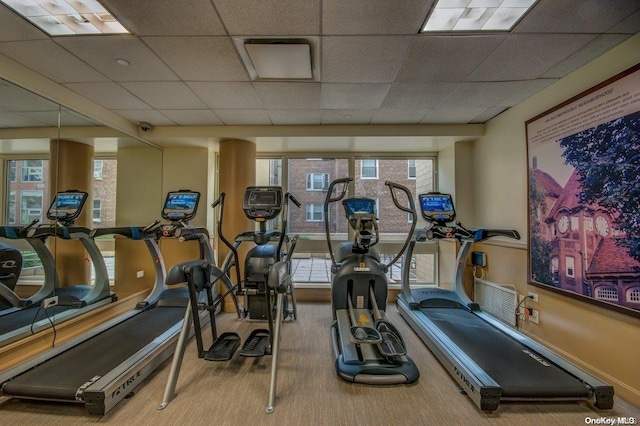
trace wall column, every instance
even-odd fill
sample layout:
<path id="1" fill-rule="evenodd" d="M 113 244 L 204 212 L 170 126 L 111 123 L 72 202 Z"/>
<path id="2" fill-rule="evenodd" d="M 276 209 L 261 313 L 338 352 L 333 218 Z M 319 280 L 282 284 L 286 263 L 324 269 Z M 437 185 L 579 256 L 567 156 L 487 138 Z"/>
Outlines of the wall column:
<path id="1" fill-rule="evenodd" d="M 240 233 L 254 229 L 254 223 L 245 216 L 242 206 L 244 194 L 246 187 L 255 185 L 256 171 L 255 161 L 256 157 L 256 148 L 255 143 L 245 140 L 229 139 L 220 141 L 219 158 L 219 193 L 225 193 L 223 229 L 225 237 L 231 241 Z M 243 244 L 239 252 L 240 258 L 241 274 L 243 269 L 245 255 L 250 248 L 250 244 Z M 220 265 L 228 253 L 228 249 L 219 241 L 218 246 L 219 257 L 218 264 Z M 235 309 L 231 298 L 226 298 L 224 305 L 225 311 L 231 311 Z M 238 282 L 239 278 L 231 271 L 230 276 L 233 282 Z"/>
<path id="2" fill-rule="evenodd" d="M 75 221 L 77 225 L 91 229 L 93 214 L 93 167 L 94 151 L 93 146 L 81 143 L 64 140 L 52 140 L 50 144 L 50 199 L 52 200 L 57 192 L 73 189 L 87 192 L 89 195 L 81 214 Z M 49 246 L 54 256 L 61 286 L 83 284 L 89 284 L 91 276 L 91 263 L 83 245 L 78 240 L 65 240 L 51 237 Z"/>

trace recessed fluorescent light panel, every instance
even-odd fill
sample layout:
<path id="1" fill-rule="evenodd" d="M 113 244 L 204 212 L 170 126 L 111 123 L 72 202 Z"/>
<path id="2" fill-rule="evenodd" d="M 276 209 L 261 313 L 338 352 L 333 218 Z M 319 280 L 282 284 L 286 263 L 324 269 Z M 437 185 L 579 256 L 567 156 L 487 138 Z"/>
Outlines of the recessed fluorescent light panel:
<path id="1" fill-rule="evenodd" d="M 109 11 L 96 0 L 0 0 L 4 4 L 51 36 L 61 36 L 95 34 L 126 34 L 130 33 L 115 18 Z"/>
<path id="2" fill-rule="evenodd" d="M 475 31 L 510 31 L 516 24 L 538 0 L 438 0 L 427 19 L 421 32 L 451 32 L 460 31 L 464 32 Z"/>

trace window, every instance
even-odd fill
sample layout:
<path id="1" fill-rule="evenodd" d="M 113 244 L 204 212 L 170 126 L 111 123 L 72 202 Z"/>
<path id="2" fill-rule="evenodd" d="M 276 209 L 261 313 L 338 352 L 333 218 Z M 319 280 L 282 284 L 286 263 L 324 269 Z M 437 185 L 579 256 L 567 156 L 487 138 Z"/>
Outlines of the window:
<path id="1" fill-rule="evenodd" d="M 567 277 L 575 277 L 575 260 L 572 256 L 568 256 L 565 258 L 566 266 L 566 273 Z"/>
<path id="2" fill-rule="evenodd" d="M 377 219 L 381 218 L 380 217 L 379 203 L 379 199 L 380 198 L 371 196 L 366 198 L 368 198 L 373 199 L 375 203 L 374 204 L 374 214 Z"/>
<path id="3" fill-rule="evenodd" d="M 16 172 L 17 166 L 16 161 L 10 161 L 8 162 L 9 172 L 9 182 L 16 182 L 16 180 L 17 170 Z"/>
<path id="4" fill-rule="evenodd" d="M 572 216 L 571 219 L 571 229 L 572 231 L 576 231 L 579 230 L 579 218 L 576 216 Z"/>
<path id="5" fill-rule="evenodd" d="M 103 160 L 94 160 L 94 170 L 93 174 L 94 180 L 102 180 L 103 168 Z"/>
<path id="6" fill-rule="evenodd" d="M 408 161 L 407 159 L 408 169 L 408 179 L 416 179 L 416 160 L 414 159 L 409 159 Z"/>
<path id="7" fill-rule="evenodd" d="M 23 160 L 21 166 L 21 178 L 22 182 L 43 182 L 43 160 Z"/>
<path id="8" fill-rule="evenodd" d="M 366 160 L 362 159 L 361 162 L 361 178 L 366 179 L 378 179 L 378 160 Z"/>
<path id="9" fill-rule="evenodd" d="M 618 301 L 618 292 L 616 287 L 608 285 L 603 285 L 596 288 L 596 299 L 611 301 Z"/>
<path id="10" fill-rule="evenodd" d="M 35 219 L 42 221 L 43 197 L 43 190 L 23 190 L 21 196 L 20 213 L 21 223 L 26 224 L 30 223 Z"/>
<path id="11" fill-rule="evenodd" d="M 94 197 L 93 204 L 93 222 L 100 222 L 101 220 L 101 200 L 99 199 L 95 199 Z"/>
<path id="12" fill-rule="evenodd" d="M 315 191 L 324 190 L 328 189 L 330 182 L 330 175 L 327 173 L 307 173 L 306 188 L 309 191 Z"/>
<path id="13" fill-rule="evenodd" d="M 585 230 L 588 232 L 593 232 L 594 228 L 593 223 L 593 218 L 591 217 L 586 217 L 584 218 L 584 222 Z"/>
<path id="14" fill-rule="evenodd" d="M 319 222 L 324 220 L 323 209 L 323 204 L 306 204 L 306 222 Z"/>
<path id="15" fill-rule="evenodd" d="M 15 224 L 16 220 L 16 191 L 12 190 L 9 195 L 8 204 L 8 212 L 7 217 L 9 225 L 10 224 Z"/>
<path id="16" fill-rule="evenodd" d="M 627 290 L 627 302 L 636 303 L 640 303 L 640 287 L 632 287 Z"/>

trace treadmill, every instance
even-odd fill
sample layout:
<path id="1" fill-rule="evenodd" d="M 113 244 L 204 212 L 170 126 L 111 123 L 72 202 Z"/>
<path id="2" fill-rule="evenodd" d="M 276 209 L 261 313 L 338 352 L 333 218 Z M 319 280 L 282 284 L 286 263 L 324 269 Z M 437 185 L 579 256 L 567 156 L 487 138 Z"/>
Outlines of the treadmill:
<path id="1" fill-rule="evenodd" d="M 534 401 L 541 402 L 571 400 L 591 400 L 598 409 L 611 409 L 613 405 L 613 387 L 601 381 L 525 335 L 484 313 L 479 305 L 471 301 L 465 293 L 463 285 L 463 272 L 473 243 L 499 236 L 520 239 L 519 234 L 513 230 L 467 229 L 459 221 L 455 225 L 448 225 L 455 220 L 455 211 L 450 194 L 430 193 L 418 196 L 423 218 L 430 223 L 429 227 L 417 233 L 406 253 L 406 259 L 410 259 L 416 242 L 445 238 L 456 238 L 460 244 L 454 276 L 454 291 L 430 287 L 411 290 L 409 282 L 410 262 L 404 262 L 402 288 L 396 302 L 400 313 L 457 382 L 462 389 L 482 411 L 495 411 L 502 401 Z"/>
<path id="2" fill-rule="evenodd" d="M 184 285 L 177 288 L 168 288 L 165 284 L 166 269 L 157 242 L 160 237 L 171 237 L 191 229 L 202 232 L 201 228 L 189 228 L 188 221 L 195 216 L 200 195 L 196 192 L 182 190 L 168 193 L 161 216 L 171 224 L 163 225 L 157 221 L 146 227 L 128 227 L 97 229 L 91 232 L 93 237 L 110 234 L 117 234 L 136 240 L 144 241 L 154 261 L 156 278 L 154 287 L 148 297 L 133 309 L 0 375 L 0 395 L 21 398 L 83 403 L 91 415 L 104 415 L 142 383 L 144 379 L 173 354 L 189 297 L 188 289 Z M 200 243 L 201 255 L 208 261 L 214 261 L 207 241 L 204 248 Z"/>
<path id="3" fill-rule="evenodd" d="M 45 274 L 44 284 L 39 291 L 30 298 L 20 302 L 17 306 L 0 311 L 0 346 L 5 345 L 91 310 L 111 303 L 117 299 L 116 295 L 110 290 L 108 274 L 104 258 L 92 237 L 89 229 L 76 225 L 75 221 L 81 213 L 88 195 L 85 191 L 69 190 L 62 192 L 57 192 L 45 216 L 54 223 L 36 226 L 36 220 L 24 228 L 10 226 L 0 227 L 0 236 L 10 239 L 26 239 L 34 249 L 41 260 Z M 46 240 L 51 237 L 68 240 L 79 240 L 87 252 L 95 270 L 95 281 L 93 285 L 76 285 L 60 286 L 54 256 L 46 245 Z M 42 304 L 45 298 L 58 296 L 58 303 L 45 308 Z"/>

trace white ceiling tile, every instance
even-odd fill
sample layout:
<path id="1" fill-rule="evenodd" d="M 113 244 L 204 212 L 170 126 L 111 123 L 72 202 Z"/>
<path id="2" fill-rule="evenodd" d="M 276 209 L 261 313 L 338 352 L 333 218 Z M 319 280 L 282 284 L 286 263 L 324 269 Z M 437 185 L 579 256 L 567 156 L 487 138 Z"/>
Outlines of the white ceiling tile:
<path id="1" fill-rule="evenodd" d="M 507 97 L 498 103 L 501 106 L 514 106 L 549 86 L 557 81 L 557 79 L 540 79 L 524 82 L 520 88 L 516 90 Z"/>
<path id="2" fill-rule="evenodd" d="M 25 127 L 23 128 L 40 127 L 49 127 L 52 125 L 46 121 L 41 121 L 36 118 L 35 114 L 31 113 L 27 115 L 23 113 L 5 112 L 0 113 L 0 128 L 18 128 Z"/>
<path id="3" fill-rule="evenodd" d="M 482 113 L 469 122 L 472 124 L 478 124 L 485 123 L 490 120 L 494 118 L 509 108 L 502 106 L 497 106 L 499 107 L 488 108 Z"/>
<path id="4" fill-rule="evenodd" d="M 293 0 L 266 1 L 261 0 L 213 0 L 226 28 L 230 35 L 318 35 L 320 31 L 320 0 L 307 0 L 303 1 Z"/>
<path id="5" fill-rule="evenodd" d="M 552 34 L 518 34 L 507 38 L 469 77 L 468 81 L 506 81 L 535 79 L 586 45 L 594 39 L 596 35 Z"/>
<path id="6" fill-rule="evenodd" d="M 22 88 L 14 84 L 0 80 L 0 112 L 15 112 L 38 111 L 58 111 L 59 107 L 57 103 L 48 100 L 32 92 Z"/>
<path id="7" fill-rule="evenodd" d="M 44 32 L 36 28 L 36 27 L 7 8 L 0 6 L 0 22 L 2 23 L 0 26 L 0 42 L 9 41 L 31 40 L 40 39 L 47 39 L 48 37 Z"/>
<path id="8" fill-rule="evenodd" d="M 422 109 L 402 110 L 382 107 L 376 111 L 371 120 L 371 124 L 418 124 L 430 110 L 428 109 Z"/>
<path id="9" fill-rule="evenodd" d="M 153 109 L 136 109 L 134 110 L 114 110 L 114 112 L 131 121 L 135 123 L 146 122 L 151 124 L 154 126 L 169 126 L 177 124 L 157 110 Z"/>
<path id="10" fill-rule="evenodd" d="M 64 84 L 64 86 L 108 109 L 148 109 L 150 106 L 145 103 L 118 84 L 113 82 L 101 82 L 97 83 L 72 83 Z"/>
<path id="11" fill-rule="evenodd" d="M 254 82 L 253 86 L 265 105 L 269 109 L 320 109 L 321 104 L 320 83 L 282 82 Z"/>
<path id="12" fill-rule="evenodd" d="M 589 33 L 593 34 L 606 32 L 640 8 L 640 3 L 635 0 L 608 0 L 604 2 L 597 0 L 564 0 L 560 1 L 554 0 L 545 0 L 536 5 L 514 29 L 514 32 L 547 33 Z"/>
<path id="13" fill-rule="evenodd" d="M 213 109 L 217 108 L 224 109 L 257 109 L 263 107 L 263 103 L 253 86 L 251 82 L 187 82 L 187 84 L 198 97 L 203 100 L 208 107 Z"/>
<path id="14" fill-rule="evenodd" d="M 200 109 L 207 107 L 193 92 L 184 82 L 125 82 L 120 84 L 140 99 L 154 108 L 159 109 Z"/>
<path id="15" fill-rule="evenodd" d="M 115 0 L 102 0 L 103 4 L 120 19 L 122 24 L 130 31 L 138 36 L 192 35 L 224 35 L 225 31 L 210 0 L 185 0 L 181 1 L 171 0 L 153 0 L 152 5 L 145 1 Z"/>
<path id="16" fill-rule="evenodd" d="M 640 32 L 640 9 L 634 13 L 624 20 L 610 29 L 609 32 L 614 33 L 624 33 L 633 35 Z"/>
<path id="17" fill-rule="evenodd" d="M 438 105 L 438 108 L 457 108 L 463 105 L 467 107 L 494 107 L 515 92 L 521 89 L 527 83 L 523 81 L 516 81 L 514 82 L 487 82 L 465 83 L 460 84 L 451 94 Z"/>
<path id="18" fill-rule="evenodd" d="M 322 107 L 326 109 L 375 109 L 379 107 L 387 92 L 390 86 L 389 84 L 375 84 L 371 83 L 357 84 L 339 84 L 325 83 L 321 85 Z"/>
<path id="19" fill-rule="evenodd" d="M 418 33 L 425 19 L 433 1 L 397 0 L 322 0 L 322 24 L 323 34 L 328 35 L 389 34 L 404 34 L 413 35 Z"/>
<path id="20" fill-rule="evenodd" d="M 401 110 L 412 110 L 429 109 L 437 107 L 439 103 L 455 90 L 460 85 L 457 83 L 393 83 L 381 105 L 381 108 Z"/>
<path id="21" fill-rule="evenodd" d="M 180 126 L 188 126 L 195 125 L 193 126 L 212 125 L 223 125 L 223 123 L 210 109 L 184 110 L 163 110 L 158 111 Z"/>
<path id="22" fill-rule="evenodd" d="M 486 111 L 486 108 L 482 107 L 471 108 L 462 107 L 458 108 L 440 108 L 429 110 L 420 122 L 420 124 L 443 124 L 468 123 L 476 117 Z"/>
<path id="23" fill-rule="evenodd" d="M 182 79 L 186 81 L 249 81 L 249 75 L 240 60 L 232 42 L 226 37 L 146 37 L 142 40 L 148 44 L 165 63 Z"/>
<path id="24" fill-rule="evenodd" d="M 267 111 L 259 109 L 252 110 L 248 109 L 214 109 L 214 113 L 227 125 L 271 125 L 272 123 Z"/>
<path id="25" fill-rule="evenodd" d="M 322 52 L 322 81 L 329 83 L 389 83 L 393 82 L 405 58 L 412 37 L 406 36 L 330 36 L 323 37 Z"/>
<path id="26" fill-rule="evenodd" d="M 592 41 L 558 64 L 541 75 L 542 78 L 561 78 L 576 70 L 622 42 L 628 38 L 629 34 L 605 34 L 597 37 Z"/>
<path id="27" fill-rule="evenodd" d="M 56 39 L 57 43 L 94 68 L 99 70 L 113 81 L 165 81 L 178 80 L 177 76 L 162 62 L 154 52 L 137 38 L 130 35 L 116 35 L 107 37 L 60 37 Z M 131 63 L 127 67 L 117 63 L 116 59 L 125 59 Z"/>
<path id="28" fill-rule="evenodd" d="M 408 52 L 407 57 L 398 74 L 396 82 L 421 82 L 425 83 L 438 82 L 458 82 L 465 81 L 472 72 L 506 39 L 506 35 L 441 36 L 421 35 L 414 40 Z"/>
<path id="29" fill-rule="evenodd" d="M 108 80 L 105 76 L 89 66 L 50 40 L 35 40 L 31 41 L 12 42 L 0 43 L 0 53 L 5 55 L 29 68 L 35 69 L 43 75 L 59 83 L 78 82 L 99 82 Z"/>
<path id="30" fill-rule="evenodd" d="M 289 109 L 287 110 L 269 110 L 268 112 L 272 122 L 275 125 L 317 125 L 321 124 L 321 110 L 301 109 L 297 109 L 293 110 Z"/>

